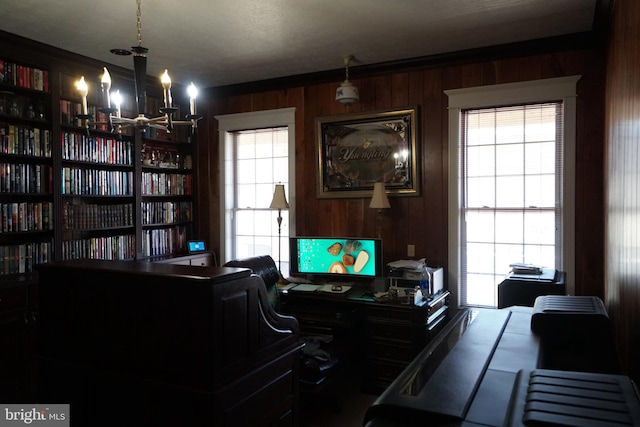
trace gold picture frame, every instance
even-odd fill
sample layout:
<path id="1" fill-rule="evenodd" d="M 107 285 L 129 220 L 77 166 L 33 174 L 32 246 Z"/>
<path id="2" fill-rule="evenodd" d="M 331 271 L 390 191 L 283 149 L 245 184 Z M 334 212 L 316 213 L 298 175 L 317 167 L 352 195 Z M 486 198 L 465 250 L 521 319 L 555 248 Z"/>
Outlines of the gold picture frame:
<path id="1" fill-rule="evenodd" d="M 318 159 L 317 165 L 318 173 L 317 197 L 325 198 L 371 197 L 375 182 L 384 182 L 388 195 L 411 196 L 420 195 L 416 142 L 417 134 L 416 123 L 417 107 L 400 109 L 316 117 L 315 125 Z"/>

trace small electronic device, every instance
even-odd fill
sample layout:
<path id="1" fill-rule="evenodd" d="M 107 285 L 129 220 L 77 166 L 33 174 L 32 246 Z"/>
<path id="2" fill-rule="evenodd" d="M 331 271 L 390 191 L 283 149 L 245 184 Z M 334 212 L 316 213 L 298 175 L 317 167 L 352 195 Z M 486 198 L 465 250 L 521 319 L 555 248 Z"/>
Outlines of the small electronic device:
<path id="1" fill-rule="evenodd" d="M 382 240 L 374 238 L 322 237 L 290 237 L 290 269 L 292 275 L 304 275 L 308 278 L 319 279 L 343 280 L 372 279 L 378 277 L 383 277 L 382 246 Z"/>
<path id="2" fill-rule="evenodd" d="M 194 240 L 192 241 L 188 241 L 188 251 L 190 254 L 204 252 L 206 251 L 206 246 L 204 241 L 200 240 Z"/>

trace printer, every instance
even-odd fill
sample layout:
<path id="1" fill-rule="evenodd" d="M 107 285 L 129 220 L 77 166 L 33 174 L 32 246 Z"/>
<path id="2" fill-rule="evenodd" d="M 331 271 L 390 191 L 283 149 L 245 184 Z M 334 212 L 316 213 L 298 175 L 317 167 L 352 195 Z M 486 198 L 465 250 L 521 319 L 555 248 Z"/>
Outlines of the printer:
<path id="1" fill-rule="evenodd" d="M 429 295 L 434 295 L 444 290 L 444 273 L 442 267 L 430 267 L 425 265 L 424 258 L 420 260 L 405 260 L 395 261 L 387 264 L 386 273 L 389 280 L 390 287 L 403 288 L 409 288 L 413 289 L 419 285 L 423 269 L 426 269 L 429 276 Z"/>

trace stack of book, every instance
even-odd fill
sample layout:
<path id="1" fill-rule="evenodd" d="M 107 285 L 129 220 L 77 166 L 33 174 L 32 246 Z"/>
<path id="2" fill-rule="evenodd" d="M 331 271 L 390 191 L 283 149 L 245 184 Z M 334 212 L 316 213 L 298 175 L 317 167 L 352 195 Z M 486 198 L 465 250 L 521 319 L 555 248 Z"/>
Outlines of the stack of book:
<path id="1" fill-rule="evenodd" d="M 513 278 L 546 281 L 552 282 L 556 280 L 557 270 L 553 268 L 547 268 L 540 266 L 530 264 L 518 263 L 510 264 L 511 270 L 510 276 Z"/>

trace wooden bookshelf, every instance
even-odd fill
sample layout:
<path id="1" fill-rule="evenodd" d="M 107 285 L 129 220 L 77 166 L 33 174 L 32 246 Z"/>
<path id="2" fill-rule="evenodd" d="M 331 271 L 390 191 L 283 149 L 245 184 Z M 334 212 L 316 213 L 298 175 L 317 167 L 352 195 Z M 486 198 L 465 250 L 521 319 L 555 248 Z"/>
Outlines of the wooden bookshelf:
<path id="1" fill-rule="evenodd" d="M 122 98 L 121 113 L 123 117 L 135 117 L 136 111 L 133 72 L 76 55 L 44 50 L 42 45 L 31 41 L 18 39 L 24 45 L 16 55 L 15 40 L 0 41 L 0 278 L 5 282 L 35 281 L 36 264 L 52 261 L 85 258 L 116 259 L 141 259 L 146 257 L 179 255 L 187 252 L 186 242 L 194 235 L 194 159 L 196 139 L 189 126 L 175 126 L 171 131 L 150 127 L 143 131 L 130 127 L 113 127 L 109 125 L 100 80 L 103 66 L 108 66 L 114 82 L 110 92 L 119 91 Z M 155 86 L 149 77 L 145 105 L 145 115 L 150 118 L 161 116 L 162 90 L 159 80 Z M 87 100 L 89 125 L 78 118 L 82 100 L 75 85 L 82 75 L 90 88 Z M 179 85 L 174 91 L 175 120 L 185 120 L 180 116 L 189 104 L 186 95 L 180 96 Z"/>
<path id="2" fill-rule="evenodd" d="M 112 92 L 118 89 L 122 97 L 121 112 L 123 117 L 136 117 L 133 73 L 129 70 L 76 55 L 0 31 L 0 118 L 0 345 L 10 350 L 0 353 L 0 384 L 0 400 L 6 403 L 21 403 L 35 401 L 35 379 L 34 335 L 38 317 L 38 265 L 56 261 L 80 259 L 133 260 L 155 255 L 171 256 L 186 254 L 186 241 L 192 239 L 194 219 L 193 159 L 196 141 L 188 127 L 176 127 L 171 134 L 161 129 L 149 129 L 145 132 L 132 128 L 109 129 L 100 88 L 100 74 L 107 65 L 114 81 Z M 95 124 L 88 126 L 76 117 L 81 110 L 81 98 L 74 84 L 83 75 L 89 86 L 88 113 Z M 163 88 L 150 77 L 146 102 L 148 117 L 156 117 Z M 188 105 L 186 94 L 181 98 L 179 85 L 175 85 L 173 100 L 177 107 Z M 145 160 L 152 152 L 158 155 L 158 162 L 145 165 Z M 147 193 L 146 187 L 164 190 Z M 182 120 L 176 112 L 173 119 Z"/>

